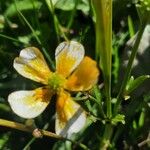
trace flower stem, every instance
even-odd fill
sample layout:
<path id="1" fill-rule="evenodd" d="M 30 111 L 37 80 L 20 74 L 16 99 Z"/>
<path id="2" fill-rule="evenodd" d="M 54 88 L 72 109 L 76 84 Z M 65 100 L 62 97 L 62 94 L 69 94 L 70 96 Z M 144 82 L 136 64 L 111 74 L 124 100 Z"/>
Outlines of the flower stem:
<path id="1" fill-rule="evenodd" d="M 59 21 L 55 13 L 55 8 L 54 8 L 52 0 L 45 0 L 47 6 L 52 15 L 54 23 L 54 25 L 55 29 L 58 42 L 60 42 L 60 36 L 61 34 L 63 38 L 67 41 L 69 41 L 67 37 L 63 31 L 62 30 L 62 26 L 61 26 Z"/>
<path id="2" fill-rule="evenodd" d="M 96 15 L 96 25 L 95 23 L 96 31 L 96 59 L 99 61 L 98 59 L 100 58 L 100 67 L 102 70 L 103 75 L 104 79 L 105 90 L 106 100 L 107 113 L 106 113 L 108 118 L 111 118 L 112 114 L 111 105 L 111 75 L 112 49 L 112 0 L 93 0 L 93 7 L 95 11 L 94 11 Z"/>
<path id="3" fill-rule="evenodd" d="M 6 120 L 4 119 L 0 119 L 0 126 L 8 127 L 11 128 L 26 132 L 32 133 L 33 132 L 33 128 L 20 123 L 15 122 Z M 81 147 L 81 148 L 85 150 L 89 150 L 87 146 L 79 142 L 73 141 L 69 139 L 65 138 L 54 133 L 50 132 L 46 130 L 41 130 L 42 135 L 45 136 L 51 137 L 54 138 L 61 140 L 66 140 L 72 142 L 72 143 L 77 145 Z M 34 140 L 30 142 L 32 142 L 35 140 L 33 139 Z"/>
<path id="4" fill-rule="evenodd" d="M 104 134 L 100 145 L 100 150 L 107 150 L 110 145 L 110 140 L 112 136 L 113 130 L 113 126 L 111 124 L 107 124 L 106 123 L 105 128 Z"/>
<path id="5" fill-rule="evenodd" d="M 41 41 L 33 27 L 31 25 L 26 18 L 19 9 L 18 9 L 16 0 L 15 1 L 15 7 L 18 13 L 23 20 L 29 28 L 33 34 L 37 42 L 42 48 L 42 50 L 50 64 L 51 64 L 51 66 L 54 70 L 54 67 L 55 69 L 54 64 L 50 56 L 44 47 Z"/>
<path id="6" fill-rule="evenodd" d="M 79 0 L 75 0 L 75 5 L 70 15 L 70 17 L 67 27 L 67 29 L 70 29 L 73 23 L 76 12 L 78 3 L 79 3 Z"/>
<path id="7" fill-rule="evenodd" d="M 137 52 L 140 42 L 141 39 L 145 28 L 147 23 L 147 17 L 146 19 L 144 18 L 139 31 L 137 35 L 136 40 L 132 49 L 132 50 L 129 60 L 125 74 L 124 80 L 123 81 L 119 92 L 117 98 L 117 102 L 114 108 L 114 114 L 116 114 L 122 101 L 122 97 L 126 86 L 130 76 L 133 62 L 135 57 L 136 57 Z"/>
<path id="8" fill-rule="evenodd" d="M 0 119 L 0 126 L 3 126 L 15 129 L 22 131 L 28 132 L 32 133 L 33 132 L 33 128 L 27 126 L 23 124 L 15 122 L 2 119 Z M 55 138 L 60 139 L 62 139 L 62 137 L 58 135 L 56 135 L 56 134 L 45 130 L 41 130 L 43 135 L 46 136 Z"/>

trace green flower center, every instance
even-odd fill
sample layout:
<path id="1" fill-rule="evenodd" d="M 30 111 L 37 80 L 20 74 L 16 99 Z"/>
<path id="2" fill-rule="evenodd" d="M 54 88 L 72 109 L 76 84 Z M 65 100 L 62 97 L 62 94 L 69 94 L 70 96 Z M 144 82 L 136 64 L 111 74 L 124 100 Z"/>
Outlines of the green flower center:
<path id="1" fill-rule="evenodd" d="M 64 87 L 65 82 L 66 80 L 63 76 L 56 73 L 52 73 L 52 74 L 48 81 L 48 84 L 52 90 L 57 91 Z"/>

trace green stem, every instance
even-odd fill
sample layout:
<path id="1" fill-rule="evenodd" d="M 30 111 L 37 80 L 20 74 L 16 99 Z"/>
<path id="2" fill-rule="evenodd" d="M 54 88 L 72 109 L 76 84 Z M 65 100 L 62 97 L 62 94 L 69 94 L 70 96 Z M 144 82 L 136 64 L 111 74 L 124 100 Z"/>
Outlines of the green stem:
<path id="1" fill-rule="evenodd" d="M 104 79 L 105 92 L 106 98 L 106 113 L 107 119 L 110 119 L 112 116 L 111 96 L 111 77 L 112 51 L 112 0 L 93 0 L 93 6 L 95 10 L 96 20 L 96 59 L 99 61 L 98 59 L 100 58 L 100 67 L 102 70 L 103 75 Z M 111 124 L 106 124 L 105 126 L 105 130 L 103 136 L 103 137 L 100 143 L 100 149 L 103 150 L 107 149 L 110 144 L 110 141 L 113 130 L 113 128 Z"/>
<path id="2" fill-rule="evenodd" d="M 47 4 L 48 8 L 52 15 L 53 16 L 54 24 L 55 29 L 58 41 L 59 43 L 60 39 L 60 32 L 61 34 L 66 41 L 68 41 L 68 39 L 65 34 L 62 30 L 62 28 L 56 15 L 55 14 L 55 9 L 53 5 L 52 0 L 45 0 L 46 4 Z"/>
<path id="3" fill-rule="evenodd" d="M 117 98 L 117 102 L 114 108 L 114 114 L 116 114 L 122 101 L 122 98 L 125 88 L 130 76 L 133 62 L 135 57 L 137 53 L 137 52 L 140 42 L 141 39 L 145 28 L 147 23 L 147 19 L 144 19 L 142 24 L 141 25 L 140 29 L 137 35 L 135 43 L 132 49 L 132 50 L 129 60 L 125 74 L 124 80 L 123 81 L 119 92 Z"/>
<path id="4" fill-rule="evenodd" d="M 60 41 L 59 32 L 59 27 L 56 15 L 55 14 L 55 10 L 53 5 L 52 0 L 49 0 L 49 4 L 48 1 L 46 1 L 50 11 L 51 11 L 53 17 L 55 30 L 56 32 L 57 37 L 58 41 Z"/>
<path id="5" fill-rule="evenodd" d="M 28 21 L 26 19 L 22 13 L 18 10 L 19 15 L 20 15 L 28 26 L 32 32 L 39 45 L 42 47 L 42 50 L 50 64 L 51 64 L 51 66 L 54 70 L 54 64 L 52 60 L 46 50 L 43 46 L 40 40 L 35 31 Z"/>
<path id="6" fill-rule="evenodd" d="M 28 21 L 18 8 L 17 5 L 17 4 L 16 0 L 15 1 L 15 6 L 18 13 L 21 17 L 23 20 L 27 25 L 32 32 L 37 42 L 42 48 L 42 50 L 50 64 L 51 64 L 51 66 L 54 70 L 54 64 L 51 58 L 43 46 L 42 43 L 39 38 L 35 31 Z"/>
<path id="7" fill-rule="evenodd" d="M 30 146 L 36 139 L 34 136 L 27 144 L 23 149 L 24 150 L 28 150 Z"/>
<path id="8" fill-rule="evenodd" d="M 42 44 L 39 38 L 36 33 L 36 32 L 30 24 L 25 17 L 17 7 L 16 5 L 16 9 L 19 14 L 23 20 L 25 22 L 32 32 L 35 38 L 39 45 L 43 45 Z"/>
<path id="9" fill-rule="evenodd" d="M 12 37 L 2 34 L 0 34 L 0 38 L 1 37 L 11 40 L 15 42 L 21 43 L 27 45 L 28 43 L 21 41 Z"/>
<path id="10" fill-rule="evenodd" d="M 111 70 L 112 52 L 112 0 L 93 0 L 93 6 L 95 10 L 96 18 L 96 59 L 98 60 L 100 56 L 100 67 L 102 70 L 104 79 L 105 91 L 106 98 L 107 116 L 109 118 L 111 118 L 112 114 L 111 105 Z"/>
<path id="11" fill-rule="evenodd" d="M 75 0 L 75 4 L 74 8 L 71 13 L 70 17 L 67 27 L 69 30 L 72 25 L 74 20 L 74 18 L 76 12 L 77 6 L 79 2 L 79 0 Z"/>
<path id="12" fill-rule="evenodd" d="M 99 107 L 99 111 L 102 118 L 106 118 L 106 116 L 102 108 L 102 107 L 101 103 L 98 103 L 96 98 L 93 97 L 89 95 L 89 98 L 95 102 Z"/>
<path id="13" fill-rule="evenodd" d="M 103 138 L 100 144 L 100 150 L 107 150 L 107 149 L 110 145 L 110 140 L 112 136 L 113 130 L 113 128 L 111 124 L 107 124 L 105 125 L 105 129 L 104 133 Z"/>
<path id="14" fill-rule="evenodd" d="M 38 138 L 32 137 L 32 139 L 27 143 L 23 149 L 24 150 L 28 150 L 30 146 L 33 142 L 36 142 L 34 141 Z M 46 123 L 43 128 L 43 130 L 47 130 L 48 126 L 49 128 L 49 123 Z"/>

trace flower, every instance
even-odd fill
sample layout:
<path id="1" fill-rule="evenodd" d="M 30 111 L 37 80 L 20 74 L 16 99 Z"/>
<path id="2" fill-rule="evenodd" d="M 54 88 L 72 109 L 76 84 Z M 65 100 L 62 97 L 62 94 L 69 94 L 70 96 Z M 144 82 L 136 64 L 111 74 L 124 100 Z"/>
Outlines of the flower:
<path id="1" fill-rule="evenodd" d="M 8 96 L 8 101 L 12 109 L 15 113 L 21 117 L 26 118 L 34 118 L 41 114 L 45 109 L 50 102 L 52 96 L 55 94 L 57 95 L 56 108 L 56 118 L 55 129 L 57 134 L 64 136 L 69 136 L 73 133 L 77 132 L 85 125 L 86 119 L 86 113 L 83 109 L 79 104 L 72 100 L 71 96 L 68 91 L 86 91 L 90 89 L 98 81 L 99 71 L 96 65 L 95 61 L 88 57 L 84 57 L 84 50 L 83 46 L 79 43 L 74 41 L 69 42 L 64 42 L 60 43 L 56 50 L 55 54 L 56 62 L 56 71 L 52 72 L 49 68 L 41 52 L 37 48 L 33 47 L 29 47 L 21 50 L 19 57 L 15 58 L 13 66 L 17 71 L 20 74 L 25 77 L 40 83 L 44 84 L 45 86 L 32 90 L 28 91 L 24 90 L 20 91 L 16 91 L 12 93 Z"/>

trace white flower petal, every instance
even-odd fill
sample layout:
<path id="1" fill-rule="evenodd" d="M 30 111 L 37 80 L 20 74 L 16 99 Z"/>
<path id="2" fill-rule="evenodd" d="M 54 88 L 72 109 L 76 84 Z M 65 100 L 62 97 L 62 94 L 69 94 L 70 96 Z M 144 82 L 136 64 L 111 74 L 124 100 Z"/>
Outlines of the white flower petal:
<path id="1" fill-rule="evenodd" d="M 53 94 L 49 89 L 45 88 L 40 88 L 30 91 L 18 91 L 11 93 L 8 97 L 8 101 L 13 111 L 19 116 L 25 118 L 34 118 L 41 114 L 45 109 L 49 103 L 51 98 Z"/>

